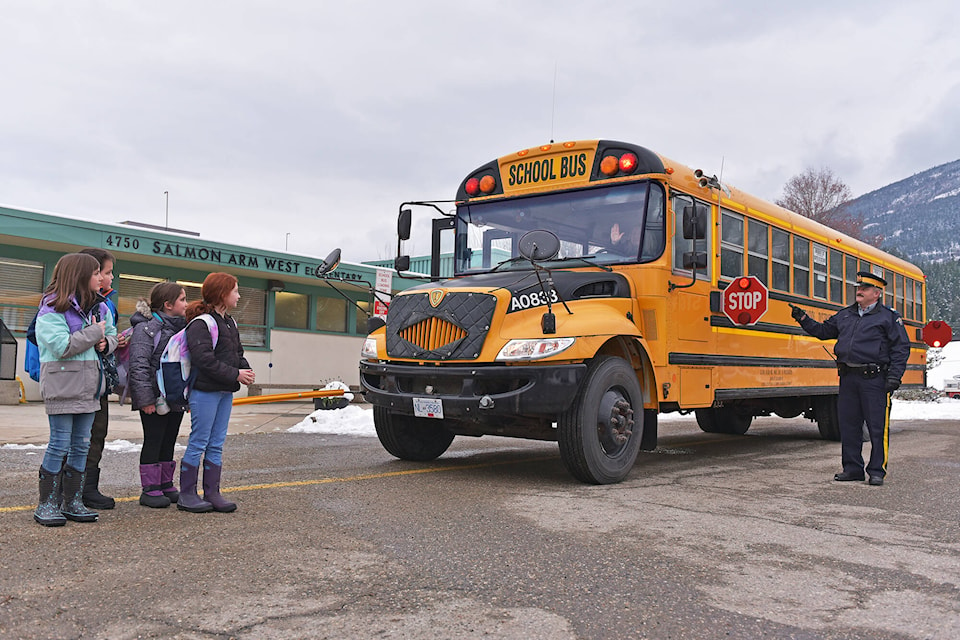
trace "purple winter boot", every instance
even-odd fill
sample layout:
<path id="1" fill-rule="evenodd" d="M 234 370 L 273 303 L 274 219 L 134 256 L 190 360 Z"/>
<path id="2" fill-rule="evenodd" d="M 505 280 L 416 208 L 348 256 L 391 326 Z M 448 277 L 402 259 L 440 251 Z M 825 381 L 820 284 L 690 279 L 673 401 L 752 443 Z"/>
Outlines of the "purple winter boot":
<path id="1" fill-rule="evenodd" d="M 181 510 L 196 513 L 208 512 L 213 510 L 213 505 L 199 497 L 197 493 L 197 487 L 199 468 L 181 461 L 180 483 L 181 487 L 177 508 Z"/>
<path id="2" fill-rule="evenodd" d="M 204 460 L 203 465 L 203 482 L 204 500 L 212 504 L 215 511 L 227 513 L 235 511 L 238 507 L 235 503 L 228 501 L 221 496 L 220 491 L 220 485 L 222 466 Z"/>
<path id="3" fill-rule="evenodd" d="M 179 499 L 179 492 L 174 485 L 173 480 L 176 466 L 176 462 L 172 460 L 170 461 L 163 461 L 159 462 L 161 469 L 160 488 L 164 495 L 169 499 L 171 503 L 177 503 Z"/>
<path id="4" fill-rule="evenodd" d="M 142 464 L 139 466 L 142 488 L 142 492 L 138 502 L 142 505 L 153 508 L 167 508 L 171 503 L 170 499 L 161 491 L 161 467 L 160 463 L 153 463 L 151 464 Z"/>

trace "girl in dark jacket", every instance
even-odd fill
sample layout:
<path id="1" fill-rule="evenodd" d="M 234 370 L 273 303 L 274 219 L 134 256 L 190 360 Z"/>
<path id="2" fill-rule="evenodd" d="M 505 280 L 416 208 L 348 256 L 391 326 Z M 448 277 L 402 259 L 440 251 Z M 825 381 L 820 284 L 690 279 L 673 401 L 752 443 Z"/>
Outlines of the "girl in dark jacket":
<path id="1" fill-rule="evenodd" d="M 161 355 L 171 336 L 185 327 L 186 295 L 183 287 L 173 281 L 156 284 L 150 291 L 149 308 L 140 307 L 143 301 L 137 305 L 138 311 L 130 318 L 134 333 L 131 339 L 128 385 L 133 410 L 139 410 L 144 437 L 140 458 L 140 473 L 142 488 L 139 504 L 154 508 L 163 508 L 178 501 L 179 494 L 173 482 L 176 464 L 172 457 L 186 405 L 165 406 L 165 402 L 159 402 L 159 389 L 156 376 Z"/>
<path id="2" fill-rule="evenodd" d="M 232 408 L 233 393 L 239 390 L 241 384 L 249 385 L 255 381 L 254 373 L 244 356 L 237 324 L 226 312 L 236 307 L 240 299 L 237 279 L 228 273 L 211 273 L 204 280 L 201 291 L 203 300 L 188 305 L 186 315 L 188 323 L 186 334 L 192 367 L 196 376 L 189 394 L 191 418 L 191 432 L 186 451 L 181 462 L 181 491 L 177 509 L 193 512 L 215 511 L 228 512 L 236 511 L 237 505 L 222 498 L 220 491 L 222 452 Z M 196 489 L 201 457 L 203 458 L 203 500 L 198 495 Z M 210 327 L 205 321 L 191 322 L 202 314 L 209 314 L 216 322 Z M 216 335 L 211 332 L 214 326 Z"/>

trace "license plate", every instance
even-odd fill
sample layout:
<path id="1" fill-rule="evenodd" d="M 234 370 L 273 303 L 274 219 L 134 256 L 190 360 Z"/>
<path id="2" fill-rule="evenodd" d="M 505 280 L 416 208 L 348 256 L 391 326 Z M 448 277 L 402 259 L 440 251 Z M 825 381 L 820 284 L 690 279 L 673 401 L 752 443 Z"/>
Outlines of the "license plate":
<path id="1" fill-rule="evenodd" d="M 443 419 L 443 413 L 442 400 L 437 398 L 413 398 L 414 415 L 418 417 L 422 417 L 439 419 Z"/>

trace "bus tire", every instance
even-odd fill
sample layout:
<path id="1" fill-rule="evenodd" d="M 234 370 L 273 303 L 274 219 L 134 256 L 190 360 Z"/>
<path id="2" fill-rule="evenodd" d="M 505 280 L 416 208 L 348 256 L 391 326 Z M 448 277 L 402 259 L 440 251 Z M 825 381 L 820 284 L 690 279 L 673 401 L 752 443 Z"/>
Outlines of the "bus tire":
<path id="1" fill-rule="evenodd" d="M 628 475 L 636 460 L 643 435 L 644 415 L 642 390 L 636 373 L 629 363 L 619 357 L 598 357 L 591 363 L 583 383 L 571 407 L 560 416 L 558 422 L 558 442 L 562 461 L 569 472 L 580 481 L 593 484 L 610 484 L 620 482 Z M 629 427 L 630 418 L 635 422 Z"/>
<path id="2" fill-rule="evenodd" d="M 752 422 L 752 415 L 743 412 L 734 407 L 719 407 L 721 408 L 698 409 L 694 411 L 698 425 L 703 432 L 736 435 L 744 435 L 748 430 Z"/>
<path id="3" fill-rule="evenodd" d="M 840 441 L 840 435 L 839 420 L 837 410 L 837 395 L 830 395 L 828 396 L 816 396 L 813 403 L 815 420 L 822 439 L 834 441 Z"/>
<path id="4" fill-rule="evenodd" d="M 382 445 L 388 453 L 402 460 L 415 461 L 428 461 L 436 459 L 447 450 L 454 438 L 454 434 L 442 426 L 442 421 L 393 413 L 382 407 L 374 407 L 373 411 L 376 433 Z"/>

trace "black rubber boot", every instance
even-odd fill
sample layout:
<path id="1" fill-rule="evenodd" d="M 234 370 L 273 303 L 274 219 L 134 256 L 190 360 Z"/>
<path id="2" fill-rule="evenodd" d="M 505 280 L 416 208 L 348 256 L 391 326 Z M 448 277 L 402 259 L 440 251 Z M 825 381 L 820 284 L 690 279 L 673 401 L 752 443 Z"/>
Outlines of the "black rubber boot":
<path id="1" fill-rule="evenodd" d="M 39 473 L 39 502 L 34 514 L 35 521 L 44 526 L 52 527 L 65 525 L 66 520 L 61 511 L 61 480 L 62 472 L 54 474 L 46 470 L 41 466 Z"/>
<path id="2" fill-rule="evenodd" d="M 103 495 L 98 489 L 100 474 L 100 469 L 97 467 L 87 467 L 82 496 L 82 500 L 84 505 L 92 509 L 98 509 L 107 510 L 115 508 L 115 502 L 114 498 Z"/>
<path id="3" fill-rule="evenodd" d="M 66 518 L 77 522 L 97 522 L 99 513 L 88 509 L 83 503 L 82 496 L 85 474 L 65 464 L 63 471 L 63 500 L 61 511 Z"/>

